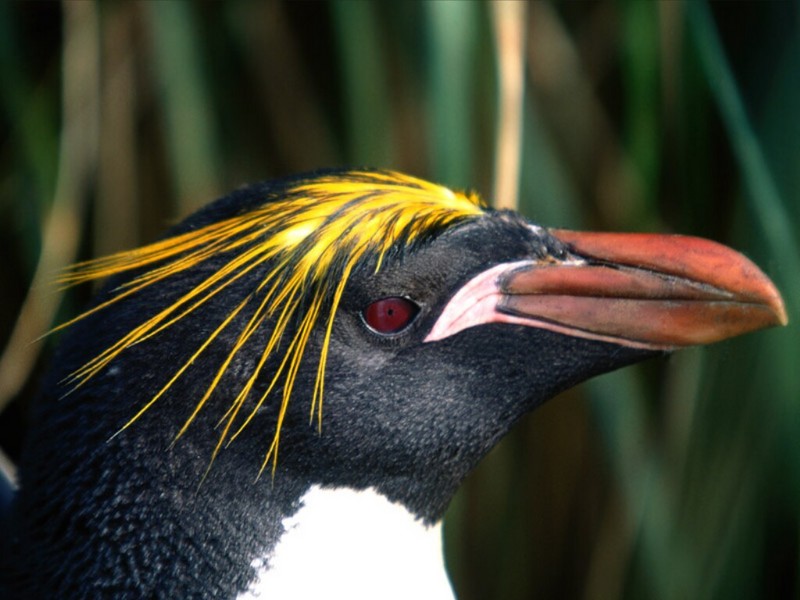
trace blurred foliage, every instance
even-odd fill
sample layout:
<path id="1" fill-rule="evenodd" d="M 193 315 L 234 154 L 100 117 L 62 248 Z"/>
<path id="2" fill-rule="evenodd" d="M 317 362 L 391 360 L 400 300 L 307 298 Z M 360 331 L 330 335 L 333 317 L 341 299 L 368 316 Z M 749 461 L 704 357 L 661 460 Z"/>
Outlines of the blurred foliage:
<path id="1" fill-rule="evenodd" d="M 596 0 L 589 2 L 534 2 L 515 9 L 525 32 L 520 188 L 521 211 L 550 226 L 677 231 L 709 237 L 739 248 L 759 263 L 785 292 L 791 325 L 604 376 L 564 395 L 524 420 L 467 481 L 447 517 L 447 544 L 454 585 L 461 598 L 787 598 L 800 596 L 800 251 L 800 5 L 796 2 L 770 3 L 641 2 L 634 0 Z M 28 343 L 85 301 L 88 289 L 61 296 L 43 283 L 63 264 L 153 240 L 166 225 L 226 191 L 247 182 L 325 166 L 360 165 L 391 167 L 492 196 L 500 99 L 496 5 L 473 2 L 379 2 L 286 3 L 234 0 L 223 2 L 0 2 L 0 339 L 0 445 L 13 460 L 25 429 L 25 410 L 52 341 Z"/>

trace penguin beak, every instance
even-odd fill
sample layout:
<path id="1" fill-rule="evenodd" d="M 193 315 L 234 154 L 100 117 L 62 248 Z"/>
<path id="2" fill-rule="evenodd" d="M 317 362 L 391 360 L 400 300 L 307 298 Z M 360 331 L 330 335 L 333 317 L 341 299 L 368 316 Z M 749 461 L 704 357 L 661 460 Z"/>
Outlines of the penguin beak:
<path id="1" fill-rule="evenodd" d="M 426 341 L 441 339 L 468 327 L 485 323 L 502 322 L 543 328 L 570 335 L 652 350 L 669 350 L 683 346 L 711 343 L 748 332 L 789 322 L 782 299 L 771 280 L 746 257 L 720 244 L 700 238 L 674 235 L 601 233 L 550 230 L 550 234 L 565 244 L 569 251 L 566 256 L 499 265 L 475 277 L 453 297 L 434 326 Z"/>

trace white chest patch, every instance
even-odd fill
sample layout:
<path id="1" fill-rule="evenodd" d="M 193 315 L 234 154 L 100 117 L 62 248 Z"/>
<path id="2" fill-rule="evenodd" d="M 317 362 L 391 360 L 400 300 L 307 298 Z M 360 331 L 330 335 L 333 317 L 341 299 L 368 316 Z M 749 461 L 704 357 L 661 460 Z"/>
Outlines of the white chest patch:
<path id="1" fill-rule="evenodd" d="M 357 491 L 348 488 L 328 489 L 312 486 L 302 499 L 302 506 L 295 515 L 284 520 L 285 533 L 270 556 L 252 562 L 259 576 L 238 599 L 289 600 L 308 600 L 317 598 L 358 600 L 391 599 L 454 599 L 453 593 L 443 564 L 441 523 L 428 528 L 401 505 L 393 503 L 372 489 Z"/>

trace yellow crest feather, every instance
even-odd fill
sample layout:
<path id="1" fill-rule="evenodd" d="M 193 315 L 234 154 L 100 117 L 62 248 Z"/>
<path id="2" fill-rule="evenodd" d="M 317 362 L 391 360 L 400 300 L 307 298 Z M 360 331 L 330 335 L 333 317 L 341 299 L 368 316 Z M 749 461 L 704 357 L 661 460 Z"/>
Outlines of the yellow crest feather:
<path id="1" fill-rule="evenodd" d="M 273 389 L 282 381 L 283 389 L 276 428 L 259 472 L 272 461 L 273 471 L 277 462 L 280 433 L 297 375 L 311 332 L 318 323 L 325 327 L 309 413 L 321 426 L 325 368 L 334 317 L 351 272 L 363 259 L 375 257 L 378 271 L 388 252 L 399 244 L 411 244 L 433 230 L 482 214 L 483 207 L 476 195 L 468 195 L 396 172 L 376 171 L 352 171 L 320 176 L 299 183 L 245 213 L 137 249 L 78 264 L 58 280 L 68 285 L 104 278 L 136 269 L 144 270 L 114 291 L 112 297 L 63 325 L 58 330 L 216 256 L 229 255 L 228 261 L 161 311 L 145 317 L 140 324 L 70 375 L 73 389 L 84 385 L 128 348 L 156 336 L 262 265 L 269 267 L 245 297 L 232 298 L 230 312 L 163 385 L 119 431 L 126 429 L 168 392 L 245 307 L 255 307 L 225 359 L 174 439 L 182 436 L 212 396 L 232 360 L 265 321 L 272 321 L 272 331 L 257 364 L 223 417 L 221 433 L 210 461 L 246 427 Z M 265 391 L 245 415 L 240 414 L 267 360 L 272 356 L 291 322 L 297 327 Z M 327 315 L 322 314 L 324 305 L 331 306 Z M 306 313 L 297 314 L 302 304 Z"/>

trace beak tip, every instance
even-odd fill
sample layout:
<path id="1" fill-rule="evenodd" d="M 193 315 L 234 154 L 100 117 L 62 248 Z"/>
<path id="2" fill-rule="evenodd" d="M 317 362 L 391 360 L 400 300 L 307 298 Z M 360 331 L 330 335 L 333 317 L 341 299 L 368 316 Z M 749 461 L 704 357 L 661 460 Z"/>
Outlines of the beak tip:
<path id="1" fill-rule="evenodd" d="M 753 290 L 753 296 L 757 303 L 761 305 L 770 312 L 772 319 L 765 325 L 766 327 L 777 326 L 786 326 L 789 321 L 787 312 L 784 301 L 774 282 L 756 266 L 752 265 L 757 276 L 754 278 L 756 285 Z"/>
<path id="2" fill-rule="evenodd" d="M 776 318 L 775 326 L 786 326 L 789 322 L 788 315 L 785 308 L 782 298 L 778 295 L 775 300 L 771 307 L 772 308 Z"/>

